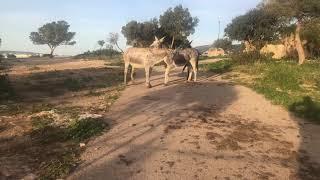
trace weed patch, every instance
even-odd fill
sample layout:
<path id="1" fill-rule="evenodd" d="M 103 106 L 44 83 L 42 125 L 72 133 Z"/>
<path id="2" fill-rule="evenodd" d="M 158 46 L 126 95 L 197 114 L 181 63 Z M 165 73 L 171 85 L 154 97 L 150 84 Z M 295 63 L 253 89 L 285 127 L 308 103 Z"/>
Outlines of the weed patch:
<path id="1" fill-rule="evenodd" d="M 69 137 L 74 140 L 78 141 L 82 141 L 87 139 L 100 133 L 105 129 L 106 125 L 104 122 L 98 119 L 94 119 L 88 118 L 90 119 L 78 120 L 74 121 L 68 128 L 68 137 Z"/>
<path id="2" fill-rule="evenodd" d="M 78 157 L 78 150 L 70 150 L 63 153 L 61 153 L 59 158 L 50 160 L 49 162 L 45 163 L 40 166 L 40 179 L 44 180 L 51 179 L 58 179 L 67 175 L 68 175 L 79 162 Z"/>
<path id="3" fill-rule="evenodd" d="M 40 116 L 32 117 L 32 129 L 31 136 L 38 146 L 43 147 L 38 150 L 42 151 L 42 148 L 51 148 L 50 153 L 50 158 L 44 161 L 39 168 L 39 174 L 41 179 L 54 179 L 61 178 L 70 173 L 71 170 L 76 166 L 79 161 L 80 148 L 79 145 L 80 142 L 86 142 L 90 138 L 97 135 L 103 131 L 107 125 L 100 119 L 87 118 L 83 119 L 78 119 L 71 121 L 65 126 L 58 125 L 55 123 L 56 119 L 49 115 L 44 115 Z"/>
<path id="4" fill-rule="evenodd" d="M 293 112 L 298 116 L 307 119 L 309 119 L 318 123 L 320 123 L 320 102 L 315 102 L 311 97 L 307 96 L 308 97 L 304 97 L 303 100 L 295 102 L 294 103 L 290 105 L 289 110 Z"/>

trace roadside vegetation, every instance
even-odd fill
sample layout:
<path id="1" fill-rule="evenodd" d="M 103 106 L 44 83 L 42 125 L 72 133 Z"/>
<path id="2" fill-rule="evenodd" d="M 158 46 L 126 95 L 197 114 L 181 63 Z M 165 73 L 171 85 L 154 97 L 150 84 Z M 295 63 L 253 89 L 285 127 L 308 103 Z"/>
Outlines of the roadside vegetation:
<path id="1" fill-rule="evenodd" d="M 74 56 L 75 59 L 87 59 L 104 60 L 116 60 L 120 58 L 121 58 L 121 56 L 120 52 L 117 51 L 112 49 L 113 48 L 109 48 L 107 49 L 103 49 L 92 51 L 88 51 L 78 55 Z"/>
<path id="2" fill-rule="evenodd" d="M 319 69 L 320 67 L 320 62 L 316 61 L 310 61 L 300 66 L 297 65 L 295 61 L 282 60 L 282 61 L 269 60 L 265 59 L 262 61 L 251 62 L 247 63 L 240 62 L 236 60 L 229 59 L 218 62 L 201 66 L 207 71 L 222 74 L 222 79 L 241 84 L 251 88 L 257 92 L 264 95 L 264 96 L 275 104 L 281 105 L 298 116 L 315 122 L 320 123 L 320 83 L 319 79 L 320 73 Z"/>

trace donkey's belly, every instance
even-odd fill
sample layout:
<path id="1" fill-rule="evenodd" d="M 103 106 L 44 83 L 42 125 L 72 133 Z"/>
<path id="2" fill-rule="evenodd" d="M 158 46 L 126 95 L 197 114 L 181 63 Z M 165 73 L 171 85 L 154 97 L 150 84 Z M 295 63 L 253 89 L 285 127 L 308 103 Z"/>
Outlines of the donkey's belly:
<path id="1" fill-rule="evenodd" d="M 129 63 L 135 68 L 144 68 L 145 66 L 141 64 L 133 63 Z"/>

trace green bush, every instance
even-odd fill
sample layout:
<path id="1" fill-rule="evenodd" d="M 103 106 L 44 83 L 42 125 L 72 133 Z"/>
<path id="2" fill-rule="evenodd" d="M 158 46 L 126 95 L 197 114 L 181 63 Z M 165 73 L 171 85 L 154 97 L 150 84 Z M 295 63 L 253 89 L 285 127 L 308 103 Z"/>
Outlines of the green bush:
<path id="1" fill-rule="evenodd" d="M 74 56 L 75 59 L 96 59 L 109 60 L 111 58 L 119 56 L 121 53 L 115 50 L 111 49 L 101 49 L 103 50 L 89 51 L 85 52 L 85 53 Z"/>
<path id="2" fill-rule="evenodd" d="M 304 118 L 320 123 L 320 102 L 318 102 L 314 101 L 311 97 L 307 96 L 303 98 L 303 100 L 296 102 L 290 105 L 289 110 L 296 114 L 298 116 Z"/>
<path id="3" fill-rule="evenodd" d="M 13 54 L 8 54 L 7 57 L 9 59 L 16 59 L 16 56 Z"/>
<path id="4" fill-rule="evenodd" d="M 232 60 L 221 60 L 223 61 L 219 61 L 215 63 L 208 64 L 201 66 L 207 71 L 208 71 L 220 74 L 225 73 L 231 70 L 233 64 L 234 64 Z"/>
<path id="5" fill-rule="evenodd" d="M 265 55 L 260 53 L 259 51 L 253 51 L 249 52 L 240 52 L 234 53 L 231 55 L 231 59 L 240 64 L 248 64 L 258 62 L 268 62 L 272 61 L 272 54 Z"/>

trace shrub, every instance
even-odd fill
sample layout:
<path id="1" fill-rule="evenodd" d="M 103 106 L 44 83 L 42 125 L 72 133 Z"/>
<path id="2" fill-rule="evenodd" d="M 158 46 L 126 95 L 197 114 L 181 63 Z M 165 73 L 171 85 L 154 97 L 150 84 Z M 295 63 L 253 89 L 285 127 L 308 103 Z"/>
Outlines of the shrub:
<path id="1" fill-rule="evenodd" d="M 231 55 L 231 59 L 240 64 L 246 64 L 258 62 L 267 62 L 272 61 L 272 54 L 266 54 L 268 55 L 262 54 L 261 55 L 259 51 L 252 51 L 250 52 L 242 52 L 234 53 Z"/>
<path id="2" fill-rule="evenodd" d="M 16 59 L 16 56 L 13 54 L 8 54 L 7 57 L 9 59 Z"/>
<path id="3" fill-rule="evenodd" d="M 13 97 L 15 94 L 14 89 L 9 79 L 9 76 L 5 74 L 6 75 L 0 75 L 0 100 L 8 100 L 8 99 Z"/>
<path id="4" fill-rule="evenodd" d="M 307 96 L 301 100 L 301 101 L 293 103 L 294 104 L 290 105 L 289 110 L 295 113 L 297 116 L 315 121 L 318 123 L 320 123 L 320 103 L 318 102 L 313 101 L 311 97 Z"/>
<path id="5" fill-rule="evenodd" d="M 54 56 L 51 54 L 43 54 L 42 58 L 43 57 L 53 58 Z"/>
<path id="6" fill-rule="evenodd" d="M 85 52 L 85 53 L 74 56 L 75 59 L 108 59 L 119 56 L 120 54 L 121 53 L 117 51 L 112 49 L 101 49 L 103 50 L 89 51 Z"/>
<path id="7" fill-rule="evenodd" d="M 205 65 L 204 64 L 204 69 L 208 70 L 206 71 L 210 71 L 212 72 L 221 74 L 230 71 L 233 64 L 233 61 L 231 60 L 223 60 L 221 61 L 220 61 L 213 63 Z"/>

